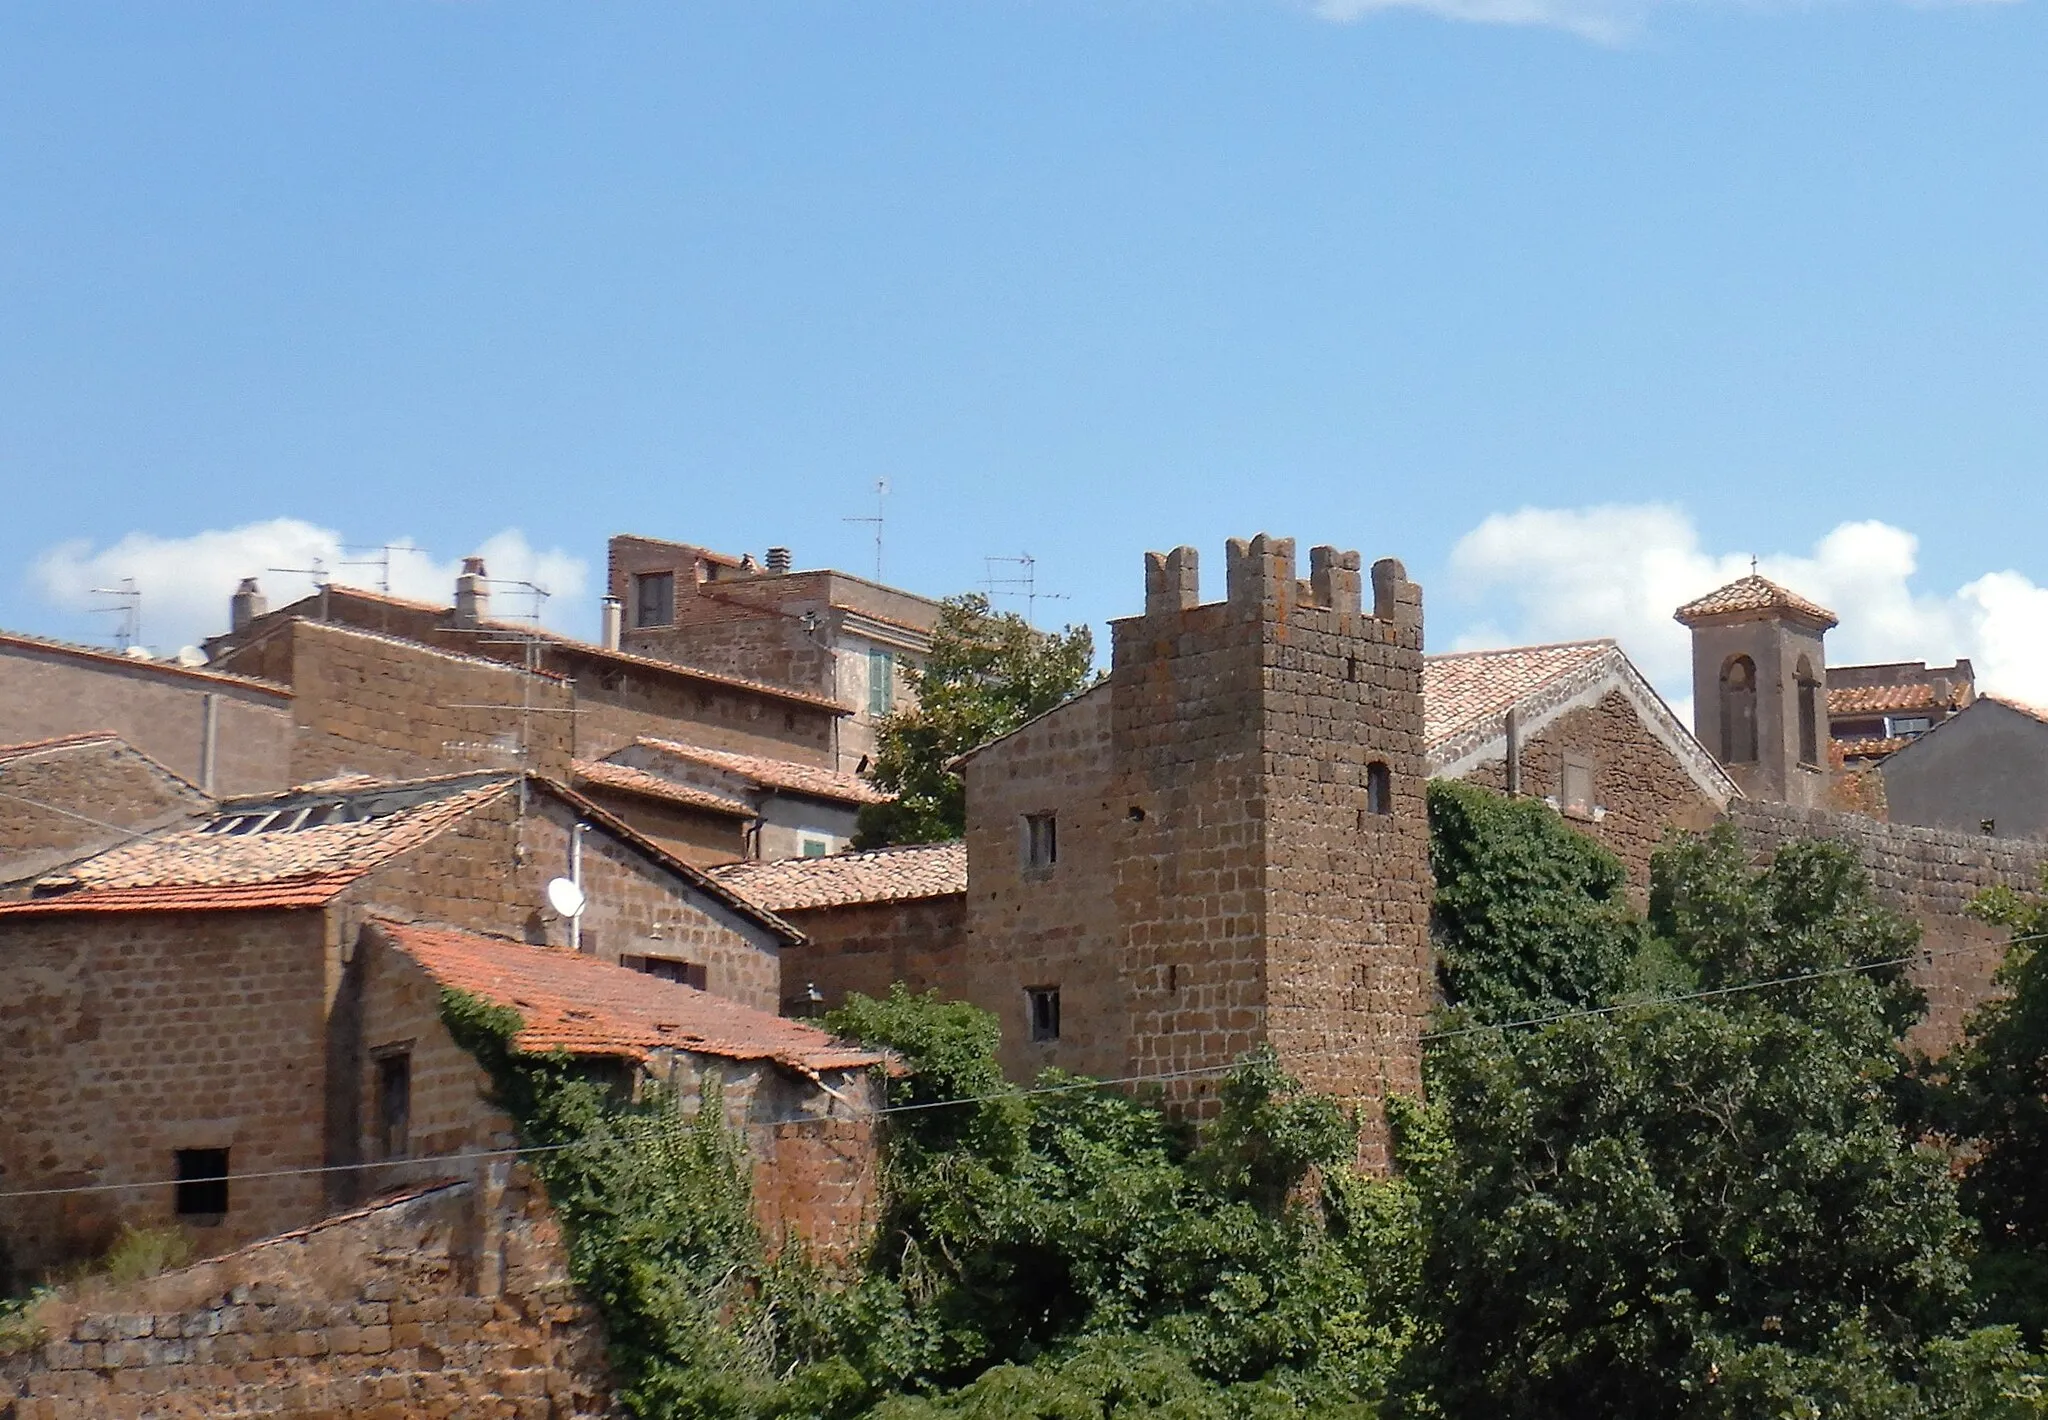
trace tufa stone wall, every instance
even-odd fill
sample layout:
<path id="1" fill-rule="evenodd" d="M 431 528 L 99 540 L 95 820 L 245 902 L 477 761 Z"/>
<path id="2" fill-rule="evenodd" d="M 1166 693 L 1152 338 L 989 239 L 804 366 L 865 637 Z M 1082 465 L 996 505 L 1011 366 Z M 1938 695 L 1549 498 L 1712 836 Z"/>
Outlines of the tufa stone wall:
<path id="1" fill-rule="evenodd" d="M 223 797 L 274 791 L 289 784 L 293 697 L 284 687 L 57 643 L 0 635 L 0 744 L 14 744 L 92 731 L 112 731 L 149 757 L 198 786 Z M 212 754 L 208 750 L 208 717 L 212 719 Z"/>
<path id="2" fill-rule="evenodd" d="M 1647 892 L 1650 856 L 1671 826 L 1695 832 L 1711 827 L 1723 812 L 1646 727 L 1627 697 L 1615 690 L 1593 705 L 1567 711 L 1521 743 L 1521 790 L 1525 795 L 1561 800 L 1562 770 L 1566 755 L 1578 756 L 1592 766 L 1598 818 L 1566 812 L 1573 825 L 1603 843 L 1625 863 L 1639 899 Z M 1463 776 L 1465 781 L 1506 792 L 1505 759 L 1490 762 Z"/>
<path id="3" fill-rule="evenodd" d="M 1911 1044 L 1938 1055 L 1959 1041 L 1970 1012 L 1994 994 L 1993 975 L 2004 958 L 2008 932 L 1967 916 L 1968 905 L 1978 892 L 1999 885 L 2030 893 L 2041 889 L 2043 865 L 2048 865 L 2048 843 L 1962 833 L 1881 822 L 1865 816 L 1745 800 L 1731 806 L 1730 817 L 1759 862 L 1767 862 L 1785 842 L 1800 838 L 1831 839 L 1851 846 L 1869 872 L 1878 895 L 1922 924 L 1923 956 L 1911 976 L 1929 997 L 1929 1013 L 1910 1039 Z"/>
<path id="4" fill-rule="evenodd" d="M 580 1420 L 614 1416 L 598 1318 L 572 1287 L 560 1231 L 521 1172 L 499 1162 L 471 1182 L 445 1183 L 133 1285 L 72 1288 L 37 1311 L 51 1338 L 30 1353 L 0 1360 L 0 1417 L 16 1420 L 168 1420 L 174 1417 L 358 1417 L 362 1420 Z"/>
<path id="5" fill-rule="evenodd" d="M 623 820 L 669 852 L 695 867 L 709 867 L 747 858 L 747 819 L 700 809 L 649 796 L 620 791 L 579 780 L 576 790 Z"/>
<path id="6" fill-rule="evenodd" d="M 57 745 L 0 759 L 0 870 L 0 896 L 25 895 L 30 882 L 64 865 L 125 842 L 130 836 L 197 820 L 211 810 L 212 801 L 194 787 L 115 738 Z"/>
<path id="7" fill-rule="evenodd" d="M 838 1006 L 851 991 L 880 999 L 899 981 L 916 993 L 943 986 L 959 995 L 960 971 L 967 935 L 966 897 L 957 894 L 906 901 L 856 904 L 806 910 L 786 910 L 778 914 L 804 934 L 807 942 L 783 949 L 782 960 L 785 1000 L 795 1001 L 808 985 L 815 985 L 824 999 L 824 1010 Z M 994 1000 L 1022 992 L 1006 984 L 980 998 Z"/>
<path id="8" fill-rule="evenodd" d="M 0 1191 L 149 1182 L 150 1187 L 0 1201 L 0 1246 L 17 1269 L 30 1273 L 100 1250 L 124 1221 L 153 1226 L 186 1222 L 203 1251 L 218 1251 L 301 1224 L 321 1211 L 324 1185 L 318 1176 L 235 1180 L 224 1217 L 177 1219 L 174 1188 L 175 1150 L 226 1148 L 233 1174 L 316 1167 L 324 1162 L 326 940 L 323 913 L 308 911 L 15 917 L 0 924 L 0 1167 Z"/>

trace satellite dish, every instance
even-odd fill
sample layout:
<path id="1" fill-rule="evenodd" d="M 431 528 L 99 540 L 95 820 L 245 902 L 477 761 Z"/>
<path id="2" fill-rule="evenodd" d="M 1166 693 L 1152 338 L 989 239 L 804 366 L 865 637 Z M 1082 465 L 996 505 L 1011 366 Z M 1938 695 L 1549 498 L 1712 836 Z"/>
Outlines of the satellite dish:
<path id="1" fill-rule="evenodd" d="M 181 648 L 176 654 L 177 664 L 189 668 L 198 668 L 207 664 L 207 658 L 204 652 L 197 646 L 188 645 Z"/>
<path id="2" fill-rule="evenodd" d="M 563 877 L 556 877 L 547 884 L 546 894 L 549 905 L 560 917 L 572 919 L 578 917 L 586 907 L 585 893 L 573 880 Z"/>

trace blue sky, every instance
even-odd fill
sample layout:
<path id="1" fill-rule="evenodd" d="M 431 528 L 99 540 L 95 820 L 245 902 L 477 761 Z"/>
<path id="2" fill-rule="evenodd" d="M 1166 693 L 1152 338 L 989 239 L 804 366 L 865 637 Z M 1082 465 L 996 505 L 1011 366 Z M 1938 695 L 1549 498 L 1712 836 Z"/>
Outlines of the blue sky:
<path id="1" fill-rule="evenodd" d="M 2048 7 L 2019 3 L 1451 0 L 1384 8 L 1258 0 L 955 0 L 927 3 L 6 3 L 0 8 L 0 626 L 85 639 L 107 632 L 88 589 L 123 574 L 143 585 L 145 638 L 168 649 L 211 628 L 236 577 L 335 545 L 415 539 L 412 578 L 439 587 L 456 557 L 489 544 L 497 572 L 549 582 L 558 624 L 592 627 L 606 535 L 629 530 L 871 571 L 872 483 L 888 479 L 886 578 L 935 595 L 978 585 L 993 555 L 1036 557 L 1042 620 L 1101 620 L 1136 607 L 1144 548 L 1196 543 L 1220 594 L 1222 539 L 1263 529 L 1403 557 L 1429 592 L 1431 644 L 1617 633 L 1674 698 L 1684 693 L 1668 608 L 1748 559 L 1840 604 L 1833 658 L 1973 654 L 2013 691 L 2048 699 L 2048 397 Z"/>

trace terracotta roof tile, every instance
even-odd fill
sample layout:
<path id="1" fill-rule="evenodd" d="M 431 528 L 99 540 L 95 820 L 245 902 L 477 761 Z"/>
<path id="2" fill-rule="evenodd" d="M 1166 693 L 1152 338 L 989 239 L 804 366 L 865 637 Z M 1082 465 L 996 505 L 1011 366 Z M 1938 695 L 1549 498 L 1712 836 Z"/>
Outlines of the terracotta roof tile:
<path id="1" fill-rule="evenodd" d="M 189 912 L 306 908 L 322 906 L 346 889 L 358 873 L 314 874 L 285 881 L 242 884 L 142 886 L 69 892 L 53 897 L 0 903 L 0 917 L 56 916 L 98 913 Z"/>
<path id="2" fill-rule="evenodd" d="M 282 700 L 289 700 L 293 693 L 290 688 L 267 680 L 212 668 L 187 667 L 174 660 L 132 657 L 102 648 L 17 633 L 0 632 L 0 646 L 6 646 L 156 674 L 171 678 L 214 684 L 259 693 Z"/>
<path id="3" fill-rule="evenodd" d="M 41 740 L 8 745 L 0 745 L 0 761 L 16 758 L 35 753 L 103 743 L 120 738 L 112 729 L 59 736 Z"/>
<path id="4" fill-rule="evenodd" d="M 760 756 L 708 749 L 659 738 L 643 737 L 638 743 L 666 754 L 715 768 L 766 787 L 836 801 L 864 804 L 886 802 L 890 797 L 856 775 L 811 765 Z"/>
<path id="5" fill-rule="evenodd" d="M 1945 708 L 1954 697 L 1943 698 L 1931 684 L 1903 684 L 1830 688 L 1828 692 L 1828 708 L 1831 715 L 1870 714 L 1919 709 Z"/>
<path id="6" fill-rule="evenodd" d="M 1613 640 L 1600 640 L 1433 655 L 1424 659 L 1423 684 L 1425 745 L 1433 749 L 1479 721 L 1495 721 L 1532 693 L 1566 675 L 1588 670 L 1615 651 Z"/>
<path id="7" fill-rule="evenodd" d="M 437 798 L 375 818 L 279 832 L 218 833 L 202 827 L 161 834 L 110 850 L 71 868 L 65 878 L 81 893 L 114 889 L 275 885 L 316 878 L 348 881 L 443 831 L 472 810 L 507 792 L 512 780 L 497 777 L 465 788 L 458 780 Z M 223 816 L 261 812 L 263 802 L 243 800 L 224 808 Z"/>
<path id="8" fill-rule="evenodd" d="M 1980 698 L 1992 700 L 2008 708 L 2048 724 L 2048 709 L 2002 695 L 1985 695 Z"/>
<path id="9" fill-rule="evenodd" d="M 756 817 L 755 810 L 744 801 L 694 786 L 680 783 L 631 766 L 600 761 L 577 760 L 572 766 L 578 786 L 637 795 L 730 816 L 749 819 Z"/>
<path id="10" fill-rule="evenodd" d="M 1675 613 L 1675 619 L 1685 624 L 1716 616 L 1750 611 L 1785 610 L 1823 622 L 1828 626 L 1837 625 L 1838 619 L 1835 614 L 1759 575 L 1752 573 L 1681 606 Z"/>
<path id="11" fill-rule="evenodd" d="M 815 1026 L 762 1012 L 688 986 L 629 970 L 567 949 L 542 947 L 450 929 L 379 921 L 375 929 L 443 985 L 518 1010 L 525 1023 L 514 1044 L 524 1052 L 644 1058 L 657 1050 L 674 1050 L 738 1060 L 766 1060 L 804 1072 L 850 1069 L 886 1062 L 884 1054 L 836 1039 Z"/>
<path id="12" fill-rule="evenodd" d="M 1912 742 L 1913 736 L 1901 736 L 1886 738 L 1844 739 L 1835 741 L 1833 747 L 1839 751 L 1844 761 L 1857 760 L 1872 760 L 1886 757 Z"/>
<path id="13" fill-rule="evenodd" d="M 964 842 L 955 841 L 809 858 L 727 864 L 707 870 L 718 880 L 764 908 L 777 913 L 844 905 L 920 899 L 964 893 L 967 881 L 967 856 Z"/>

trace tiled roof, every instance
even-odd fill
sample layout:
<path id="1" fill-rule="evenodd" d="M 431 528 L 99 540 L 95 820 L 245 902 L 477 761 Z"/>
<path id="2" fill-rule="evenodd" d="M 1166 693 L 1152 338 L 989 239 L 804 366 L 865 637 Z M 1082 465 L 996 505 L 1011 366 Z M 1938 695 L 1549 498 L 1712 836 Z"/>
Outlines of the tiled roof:
<path id="1" fill-rule="evenodd" d="M 443 985 L 518 1010 L 525 1024 L 513 1043 L 524 1052 L 644 1058 L 653 1051 L 674 1050 L 738 1060 L 767 1060 L 805 1073 L 847 1069 L 885 1063 L 885 1055 L 836 1039 L 817 1027 L 750 1008 L 689 986 L 636 972 L 567 949 L 542 947 L 446 928 L 378 922 L 375 929 Z"/>
<path id="2" fill-rule="evenodd" d="M 1837 625 L 1838 619 L 1835 614 L 1759 575 L 1752 573 L 1679 607 L 1674 618 L 1685 624 L 1715 616 L 1752 611 L 1785 610 L 1823 622 L 1828 626 Z"/>
<path id="3" fill-rule="evenodd" d="M 659 738 L 642 738 L 639 743 L 657 751 L 718 769 L 766 787 L 831 800 L 861 804 L 885 802 L 890 797 L 856 775 L 810 765 L 765 757 L 697 747 Z"/>
<path id="4" fill-rule="evenodd" d="M 1887 757 L 1913 741 L 1912 735 L 1886 738 L 1848 739 L 1834 741 L 1835 746 L 1840 752 L 1844 760 L 1871 760 Z"/>
<path id="5" fill-rule="evenodd" d="M 1828 692 L 1828 708 L 1831 715 L 1882 713 L 1918 709 L 1945 708 L 1953 697 L 1942 697 L 1931 684 L 1903 684 L 1831 688 Z"/>
<path id="6" fill-rule="evenodd" d="M 105 649 L 17 633 L 0 632 L 0 647 L 10 647 L 103 664 L 110 668 L 120 668 L 248 691 L 283 700 L 291 699 L 292 689 L 267 680 L 209 668 L 187 667 L 174 660 L 132 657 Z"/>
<path id="7" fill-rule="evenodd" d="M 1980 698 L 1992 700 L 2001 705 L 2044 723 L 2048 723 L 2048 708 L 2042 707 L 2001 695 L 1985 695 Z"/>
<path id="8" fill-rule="evenodd" d="M 755 810 L 744 801 L 694 786 L 679 783 L 631 766 L 600 761 L 577 760 L 573 765 L 576 782 L 582 787 L 631 794 L 749 820 L 756 816 Z"/>
<path id="9" fill-rule="evenodd" d="M 505 793 L 513 780 L 497 775 L 480 784 L 449 783 L 447 792 L 426 802 L 374 818 L 280 832 L 218 833 L 198 828 L 163 834 L 109 850 L 71 868 L 65 877 L 77 895 L 136 888 L 248 886 L 325 882 L 327 897 L 386 860 L 435 836 L 472 810 Z M 240 801 L 224 812 L 253 812 L 251 801 Z"/>
<path id="10" fill-rule="evenodd" d="M 1496 721 L 1528 695 L 1568 674 L 1589 670 L 1616 650 L 1613 640 L 1599 640 L 1435 655 L 1424 658 L 1423 685 L 1425 746 L 1433 748 L 1479 722 Z"/>
<path id="11" fill-rule="evenodd" d="M 41 740 L 9 745 L 0 745 L 0 762 L 36 753 L 103 743 L 119 738 L 115 731 L 103 730 L 54 737 Z"/>
<path id="12" fill-rule="evenodd" d="M 954 841 L 809 858 L 727 864 L 707 870 L 718 880 L 768 910 L 778 913 L 835 906 L 919 899 L 964 893 L 967 880 L 966 844 Z"/>
<path id="13" fill-rule="evenodd" d="M 59 916 L 99 913 L 184 912 L 311 908 L 325 905 L 360 875 L 355 873 L 317 874 L 281 882 L 220 885 L 165 885 L 77 891 L 54 897 L 0 903 L 0 917 Z"/>

